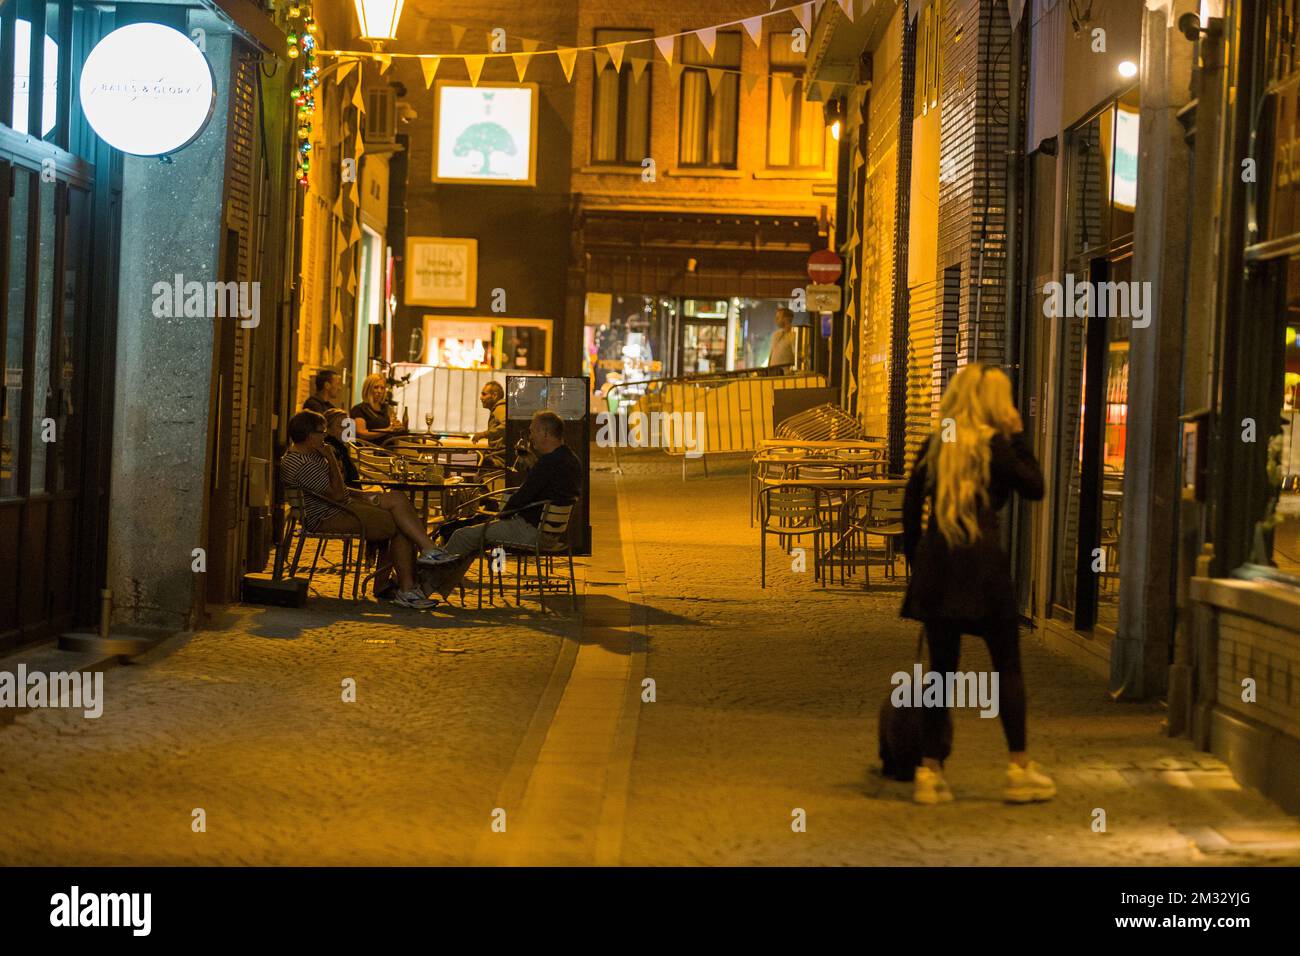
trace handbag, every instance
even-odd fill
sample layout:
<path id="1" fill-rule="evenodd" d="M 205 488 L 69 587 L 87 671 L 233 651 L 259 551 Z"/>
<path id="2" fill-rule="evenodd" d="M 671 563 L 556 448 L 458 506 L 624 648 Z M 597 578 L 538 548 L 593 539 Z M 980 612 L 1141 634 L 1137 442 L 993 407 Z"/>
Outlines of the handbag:
<path id="1" fill-rule="evenodd" d="M 892 703 L 892 686 L 880 708 L 878 724 L 878 745 L 882 777 L 907 782 L 914 780 L 916 768 L 921 764 L 923 743 L 922 709 L 915 706 L 899 707 Z M 951 713 L 946 711 L 941 743 L 942 748 L 941 765 L 951 753 L 953 731 Z M 915 661 L 924 665 L 923 652 L 925 630 L 923 626 L 919 629 Z"/>

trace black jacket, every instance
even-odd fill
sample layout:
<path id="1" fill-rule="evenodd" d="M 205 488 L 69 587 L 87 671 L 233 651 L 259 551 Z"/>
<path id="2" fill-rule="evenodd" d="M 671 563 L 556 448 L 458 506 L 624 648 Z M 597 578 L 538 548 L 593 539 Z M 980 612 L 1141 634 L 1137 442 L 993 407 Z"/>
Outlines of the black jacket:
<path id="1" fill-rule="evenodd" d="M 568 446 L 562 444 L 548 454 L 538 456 L 536 464 L 530 469 L 522 484 L 507 501 L 504 510 L 526 509 L 519 516 L 534 526 L 540 524 L 541 510 L 540 502 L 549 501 L 559 504 L 568 504 L 573 502 L 581 495 L 583 486 L 583 471 L 581 461 Z"/>
<path id="2" fill-rule="evenodd" d="M 923 533 L 921 525 L 924 502 L 933 497 L 925 463 L 925 447 L 919 454 L 906 489 L 903 508 L 904 548 L 911 565 L 911 577 L 901 613 L 905 618 L 977 621 L 1014 619 L 1018 614 L 1018 603 L 1007 557 L 1000 545 L 998 513 L 1014 490 L 1028 500 L 1040 500 L 1045 493 L 1041 471 L 1021 432 L 1006 439 L 999 432 L 990 439 L 991 460 L 987 507 L 979 509 L 980 536 L 973 545 L 951 549 L 932 517 Z"/>

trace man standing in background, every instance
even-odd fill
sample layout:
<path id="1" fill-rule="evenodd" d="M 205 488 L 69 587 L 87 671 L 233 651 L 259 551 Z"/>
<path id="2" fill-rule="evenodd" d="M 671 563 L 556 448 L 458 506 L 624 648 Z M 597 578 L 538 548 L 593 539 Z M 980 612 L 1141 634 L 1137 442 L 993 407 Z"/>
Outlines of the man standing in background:
<path id="1" fill-rule="evenodd" d="M 777 329 L 772 336 L 771 345 L 767 362 L 767 367 L 792 366 L 795 362 L 793 323 L 793 311 L 786 307 L 780 307 L 776 313 Z"/>

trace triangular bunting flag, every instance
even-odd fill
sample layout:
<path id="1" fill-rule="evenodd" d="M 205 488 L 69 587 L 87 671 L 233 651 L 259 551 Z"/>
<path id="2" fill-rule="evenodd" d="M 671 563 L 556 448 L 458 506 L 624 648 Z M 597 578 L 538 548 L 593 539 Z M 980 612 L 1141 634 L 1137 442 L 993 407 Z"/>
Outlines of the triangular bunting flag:
<path id="1" fill-rule="evenodd" d="M 793 73 L 784 72 L 776 74 L 781 86 L 782 92 L 784 97 L 789 98 L 793 95 L 793 91 L 796 78 Z"/>
<path id="2" fill-rule="evenodd" d="M 811 0 L 791 9 L 792 11 L 807 34 L 810 33 L 813 16 L 812 8 L 813 4 Z"/>
<path id="3" fill-rule="evenodd" d="M 720 82 L 723 74 L 723 70 L 719 68 L 708 68 L 706 72 L 710 90 L 713 95 L 717 94 Z"/>
<path id="4" fill-rule="evenodd" d="M 557 56 L 566 78 L 566 82 L 571 80 L 577 53 L 575 48 L 561 47 L 556 50 Z"/>
<path id="5" fill-rule="evenodd" d="M 601 74 L 609 64 L 610 60 L 610 55 L 607 49 L 603 48 L 597 48 L 592 51 L 595 70 L 596 74 Z"/>
<path id="6" fill-rule="evenodd" d="M 814 0 L 814 15 L 819 17 L 822 7 L 824 6 L 825 0 Z"/>
<path id="7" fill-rule="evenodd" d="M 453 49 L 458 48 L 464 38 L 467 28 L 457 24 L 451 24 L 450 27 Z"/>
<path id="8" fill-rule="evenodd" d="M 357 59 L 349 59 L 341 62 L 335 77 L 335 82 L 340 85 L 346 78 L 357 64 Z"/>
<path id="9" fill-rule="evenodd" d="M 364 96 L 363 96 L 360 82 L 355 86 L 352 103 L 363 114 L 366 108 Z"/>
<path id="10" fill-rule="evenodd" d="M 769 10 L 773 9 L 774 8 L 776 4 L 776 0 L 769 0 Z"/>
<path id="11" fill-rule="evenodd" d="M 377 63 L 378 61 L 380 75 L 384 75 L 392 65 L 393 58 L 391 56 L 381 54 L 376 57 Z"/>
<path id="12" fill-rule="evenodd" d="M 851 21 L 853 21 L 855 16 L 854 9 L 854 0 L 838 0 L 840 6 L 845 16 Z"/>
<path id="13" fill-rule="evenodd" d="M 621 72 L 621 68 L 625 50 L 625 43 L 616 43 L 609 46 L 609 54 L 616 72 Z"/>
<path id="14" fill-rule="evenodd" d="M 812 84 L 817 93 L 817 100 L 821 102 L 825 102 L 834 96 L 835 90 L 835 84 L 831 82 L 816 81 Z"/>
<path id="15" fill-rule="evenodd" d="M 440 58 L 435 56 L 429 57 L 420 57 L 420 65 L 423 72 L 424 80 L 426 84 L 426 88 L 431 88 L 433 82 L 440 62 Z"/>
<path id="16" fill-rule="evenodd" d="M 666 62 L 671 65 L 673 61 L 673 53 L 675 41 L 675 37 L 671 36 L 655 37 L 653 41 Z"/>
<path id="17" fill-rule="evenodd" d="M 717 27 L 707 27 L 696 31 L 695 34 L 705 48 L 711 59 L 713 55 L 716 47 L 716 39 Z"/>
<path id="18" fill-rule="evenodd" d="M 472 86 L 476 87 L 485 63 L 485 55 L 468 55 L 463 57 L 467 72 Z"/>
<path id="19" fill-rule="evenodd" d="M 668 65 L 670 81 L 673 85 L 676 85 L 683 69 L 683 65 L 679 62 L 675 62 Z"/>
<path id="20" fill-rule="evenodd" d="M 759 77 L 757 73 L 751 73 L 742 74 L 746 92 L 746 94 L 752 94 Z"/>
<path id="21" fill-rule="evenodd" d="M 755 16 L 742 21 L 742 25 L 752 40 L 756 45 L 761 43 L 762 22 L 763 16 Z"/>
<path id="22" fill-rule="evenodd" d="M 632 57 L 628 59 L 631 67 L 633 82 L 635 83 L 640 80 L 641 75 L 649 64 L 649 58 Z"/>
<path id="23" fill-rule="evenodd" d="M 531 56 L 529 53 L 516 53 L 511 55 L 515 65 L 519 82 L 523 82 Z"/>
<path id="24" fill-rule="evenodd" d="M 540 46 L 540 41 L 531 39 L 521 39 L 520 41 L 523 51 L 530 54 L 534 53 Z"/>

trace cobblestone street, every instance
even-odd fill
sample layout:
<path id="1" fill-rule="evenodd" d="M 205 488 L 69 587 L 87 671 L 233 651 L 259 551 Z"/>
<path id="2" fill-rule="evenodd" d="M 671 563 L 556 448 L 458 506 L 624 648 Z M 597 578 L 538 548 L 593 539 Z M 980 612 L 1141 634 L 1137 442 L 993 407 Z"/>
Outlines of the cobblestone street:
<path id="1" fill-rule="evenodd" d="M 0 864 L 469 864 L 473 863 L 1143 865 L 1300 863 L 1300 824 L 1257 793 L 1237 786 L 1221 761 L 1162 734 L 1159 704 L 1114 704 L 1101 678 L 1025 639 L 1030 752 L 1056 776 L 1060 794 L 1052 803 L 1012 808 L 998 799 L 1006 754 L 999 722 L 959 712 L 948 774 L 958 800 L 934 809 L 912 805 L 909 785 L 884 781 L 875 771 L 876 714 L 894 671 L 910 667 L 916 627 L 896 617 L 903 582 L 852 583 L 824 591 L 769 542 L 769 587 L 758 587 L 757 530 L 749 528 L 744 467 L 720 461 L 682 483 L 679 461 L 648 455 L 592 475 L 595 555 L 580 562 L 581 614 L 559 598 L 544 617 L 534 600 L 476 611 L 475 591 L 429 613 L 335 599 L 338 578 L 322 573 L 306 611 L 236 606 L 105 676 L 105 713 L 96 721 L 69 710 L 29 711 L 0 726 Z M 982 642 L 970 638 L 963 646 L 963 668 L 988 667 Z M 642 679 L 653 678 L 655 701 L 642 703 Z M 356 703 L 341 699 L 346 678 L 356 680 Z M 791 830 L 795 810 L 806 813 L 806 833 Z M 1092 830 L 1096 809 L 1105 810 L 1106 832 Z M 498 808 L 510 821 L 502 833 L 492 828 Z M 191 828 L 197 808 L 204 810 L 206 832 Z"/>

